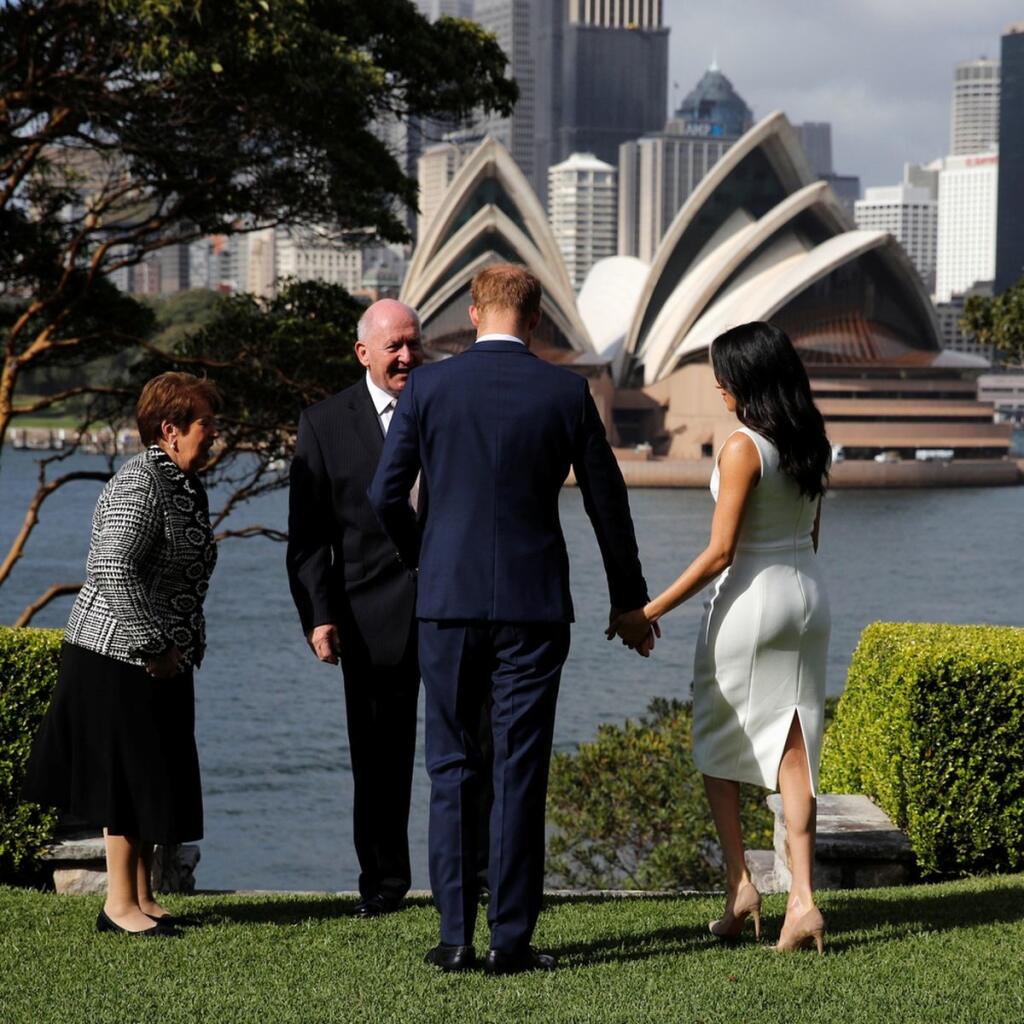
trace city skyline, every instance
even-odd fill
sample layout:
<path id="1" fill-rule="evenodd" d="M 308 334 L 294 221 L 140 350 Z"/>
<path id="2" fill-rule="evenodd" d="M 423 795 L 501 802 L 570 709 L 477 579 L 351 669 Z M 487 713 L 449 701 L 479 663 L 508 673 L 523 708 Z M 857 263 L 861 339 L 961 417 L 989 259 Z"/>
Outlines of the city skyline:
<path id="1" fill-rule="evenodd" d="M 715 58 L 759 119 L 774 110 L 782 110 L 792 122 L 819 121 L 831 122 L 835 166 L 845 173 L 860 175 L 863 187 L 893 185 L 900 181 L 904 162 L 925 162 L 950 152 L 950 115 L 955 64 L 982 56 L 998 59 L 1002 32 L 1022 15 L 1020 0 L 981 0 L 971 5 L 951 0 L 907 0 L 898 6 L 881 0 L 848 0 L 842 5 L 806 5 L 784 0 L 769 5 L 750 0 L 723 0 L 715 5 L 699 5 L 686 0 L 665 0 L 664 15 L 669 34 L 670 85 L 669 110 L 674 108 Z"/>

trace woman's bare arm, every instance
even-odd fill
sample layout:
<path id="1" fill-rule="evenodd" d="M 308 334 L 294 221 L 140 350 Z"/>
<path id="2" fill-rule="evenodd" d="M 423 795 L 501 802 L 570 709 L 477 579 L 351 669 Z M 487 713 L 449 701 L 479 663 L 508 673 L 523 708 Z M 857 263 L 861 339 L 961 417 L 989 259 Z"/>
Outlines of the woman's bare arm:
<path id="1" fill-rule="evenodd" d="M 647 635 L 650 625 L 711 582 L 732 563 L 747 500 L 760 478 L 761 460 L 755 443 L 743 433 L 737 432 L 728 439 L 719 457 L 720 485 L 708 545 L 670 586 L 642 608 L 619 617 L 609 628 L 609 638 L 617 632 L 627 643 L 638 644 Z"/>

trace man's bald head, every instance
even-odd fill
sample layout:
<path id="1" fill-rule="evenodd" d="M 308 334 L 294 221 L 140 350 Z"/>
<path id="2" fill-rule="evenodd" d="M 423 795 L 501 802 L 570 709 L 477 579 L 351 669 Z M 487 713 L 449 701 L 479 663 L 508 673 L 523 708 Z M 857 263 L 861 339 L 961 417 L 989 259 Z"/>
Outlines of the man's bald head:
<path id="1" fill-rule="evenodd" d="M 419 316 L 410 306 L 393 299 L 381 299 L 369 306 L 358 322 L 355 349 L 358 359 L 367 369 L 374 384 L 396 397 L 404 387 L 410 371 L 423 361 Z"/>

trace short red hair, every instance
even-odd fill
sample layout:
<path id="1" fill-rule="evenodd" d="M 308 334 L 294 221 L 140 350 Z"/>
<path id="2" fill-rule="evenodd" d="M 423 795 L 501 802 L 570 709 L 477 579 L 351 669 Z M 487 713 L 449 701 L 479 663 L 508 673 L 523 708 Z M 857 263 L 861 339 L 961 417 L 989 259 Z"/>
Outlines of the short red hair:
<path id="1" fill-rule="evenodd" d="M 152 378 L 144 385 L 136 406 L 136 419 L 141 441 L 147 446 L 157 443 L 161 436 L 161 423 L 169 421 L 181 430 L 185 430 L 195 419 L 195 409 L 199 401 L 204 400 L 216 411 L 222 404 L 221 393 L 213 381 L 184 372 L 169 371 Z"/>

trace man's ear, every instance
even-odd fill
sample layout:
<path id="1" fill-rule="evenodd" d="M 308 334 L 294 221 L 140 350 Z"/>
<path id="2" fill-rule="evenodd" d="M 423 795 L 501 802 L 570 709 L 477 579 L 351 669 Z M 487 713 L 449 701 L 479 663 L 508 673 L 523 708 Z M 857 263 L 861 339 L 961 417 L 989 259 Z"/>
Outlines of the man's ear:
<path id="1" fill-rule="evenodd" d="M 479 328 L 480 316 L 478 308 L 474 305 L 469 306 L 469 317 L 474 328 Z"/>
<path id="2" fill-rule="evenodd" d="M 531 316 L 527 326 L 529 331 L 532 332 L 538 327 L 541 317 L 541 310 L 537 309 Z"/>
<path id="3" fill-rule="evenodd" d="M 368 368 L 370 363 L 366 344 L 362 341 L 357 341 L 354 346 L 354 350 L 357 357 L 362 366 Z"/>

